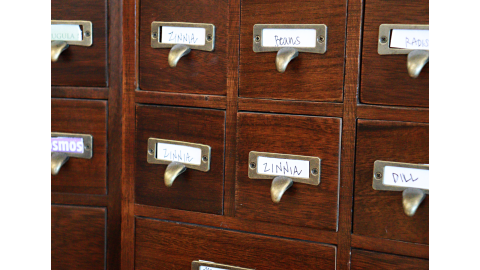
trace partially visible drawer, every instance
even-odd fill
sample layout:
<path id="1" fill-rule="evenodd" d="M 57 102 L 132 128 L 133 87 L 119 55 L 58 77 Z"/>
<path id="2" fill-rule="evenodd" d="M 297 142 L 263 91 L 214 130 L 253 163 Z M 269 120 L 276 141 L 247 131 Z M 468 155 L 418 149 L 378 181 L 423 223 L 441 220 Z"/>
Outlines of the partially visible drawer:
<path id="1" fill-rule="evenodd" d="M 136 160 L 135 199 L 137 203 L 148 205 L 209 213 L 222 214 L 223 206 L 224 162 L 225 111 L 206 109 L 142 105 L 136 105 Z M 210 170 L 206 172 L 192 169 L 188 169 L 177 177 L 171 187 L 165 187 L 164 176 L 167 165 L 147 163 L 148 142 L 149 138 L 154 138 L 201 144 L 211 146 Z"/>
<path id="2" fill-rule="evenodd" d="M 370 0 L 365 2 L 364 26 L 362 56 L 361 79 L 360 100 L 362 103 L 386 105 L 425 107 L 429 107 L 429 63 L 425 66 L 418 77 L 414 79 L 409 76 L 407 72 L 407 54 L 393 55 L 378 55 L 379 33 L 380 24 L 429 24 L 429 0 L 410 1 L 392 0 L 388 1 L 378 0 Z"/>
<path id="3" fill-rule="evenodd" d="M 284 0 L 272 1 L 242 0 L 241 5 L 240 62 L 239 97 L 298 100 L 343 102 L 344 57 L 346 28 L 346 0 L 328 0 L 322 1 L 310 0 L 306 1 Z M 253 48 L 253 28 L 255 24 L 325 24 L 327 28 L 327 50 L 325 54 L 310 53 L 300 52 L 298 56 L 289 63 L 284 73 L 278 73 L 275 63 L 277 52 L 270 52 L 254 53 Z"/>
<path id="4" fill-rule="evenodd" d="M 214 1 L 210 0 L 193 1 L 179 0 L 166 0 L 162 1 L 150 0 L 141 0 L 140 5 L 139 66 L 139 85 L 142 90 L 197 94 L 226 95 L 227 71 L 227 57 L 228 23 L 229 5 L 227 0 Z M 181 58 L 175 68 L 171 68 L 168 62 L 169 48 L 151 48 L 151 25 L 153 21 L 214 24 L 215 28 L 215 42 L 213 51 L 203 51 L 194 49 L 187 55 Z"/>
<path id="5" fill-rule="evenodd" d="M 336 247 L 328 245 L 316 244 L 256 235 L 191 225 L 157 221 L 149 219 L 137 218 L 135 226 L 135 269 L 191 269 L 192 261 L 202 260 L 234 266 L 258 270 L 275 269 L 335 269 Z"/>
<path id="6" fill-rule="evenodd" d="M 72 45 L 61 54 L 57 62 L 51 62 L 51 84 L 62 86 L 92 86 L 101 87 L 107 86 L 107 12 L 106 10 L 107 4 L 106 0 L 52 0 L 51 5 L 51 20 L 79 20 L 92 22 L 93 42 L 90 47 Z"/>
<path id="7" fill-rule="evenodd" d="M 106 244 L 106 208 L 51 205 L 51 269 L 105 269 L 105 263 L 106 256 L 105 252 Z"/>
<path id="8" fill-rule="evenodd" d="M 341 119 L 337 118 L 283 115 L 252 113 L 238 113 L 236 192 L 236 211 L 235 216 L 240 218 L 305 227 L 317 228 L 335 231 L 337 227 L 338 197 L 339 174 Z M 279 203 L 273 203 L 271 196 L 272 179 L 250 179 L 249 174 L 249 151 L 317 157 L 321 159 L 320 182 L 318 186 L 295 182 L 283 195 Z"/>
<path id="9" fill-rule="evenodd" d="M 53 98 L 51 104 L 52 108 L 51 113 L 51 132 L 59 132 L 92 135 L 93 141 L 93 146 L 92 151 L 93 155 L 91 159 L 75 158 L 70 158 L 61 168 L 57 175 L 52 176 L 51 181 L 51 188 L 52 192 L 78 193 L 87 194 L 107 194 L 106 178 L 107 156 L 107 101 L 91 100 L 61 99 Z"/>
<path id="10" fill-rule="evenodd" d="M 382 253 L 373 252 L 361 250 L 353 249 L 351 255 L 351 270 L 368 270 L 372 269 L 381 270 L 383 269 L 388 270 L 402 270 L 400 269 L 409 270 L 418 270 L 429 269 L 429 262 L 428 260 L 409 257 L 393 255 Z"/>
<path id="11" fill-rule="evenodd" d="M 428 124 L 405 122 L 359 120 L 357 127 L 357 142 L 356 155 L 353 230 L 353 234 L 425 244 L 429 243 L 429 195 L 423 201 L 414 215 L 410 217 L 405 214 L 402 203 L 402 191 L 384 191 L 372 189 L 374 162 L 378 160 L 419 164 L 429 164 L 429 128 Z"/>

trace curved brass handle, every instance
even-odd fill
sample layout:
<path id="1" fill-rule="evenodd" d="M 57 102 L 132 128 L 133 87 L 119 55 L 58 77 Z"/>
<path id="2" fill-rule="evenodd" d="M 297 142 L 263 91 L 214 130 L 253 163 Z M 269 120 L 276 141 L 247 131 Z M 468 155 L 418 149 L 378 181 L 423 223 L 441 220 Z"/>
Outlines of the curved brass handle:
<path id="1" fill-rule="evenodd" d="M 285 191 L 293 185 L 293 181 L 291 178 L 283 176 L 278 176 L 273 179 L 271 187 L 271 197 L 273 202 L 275 203 L 279 203 Z"/>
<path id="2" fill-rule="evenodd" d="M 174 46 L 173 46 L 170 51 L 168 57 L 168 62 L 171 68 L 176 67 L 177 64 L 181 57 L 182 57 L 190 53 L 191 49 L 191 48 L 186 45 L 182 44 L 178 44 Z"/>
<path id="3" fill-rule="evenodd" d="M 407 66 L 408 74 L 413 78 L 417 78 L 419 75 L 424 66 L 429 62 L 429 51 L 425 50 L 414 50 L 409 53 L 407 57 Z"/>
<path id="4" fill-rule="evenodd" d="M 179 162 L 171 162 L 167 167 L 164 176 L 164 180 L 165 184 L 167 187 L 171 187 L 175 179 L 181 174 L 186 171 L 186 166 L 183 164 Z"/>
<path id="5" fill-rule="evenodd" d="M 421 189 L 413 188 L 408 188 L 404 190 L 402 194 L 403 198 L 403 205 L 404 211 L 407 216 L 413 216 L 421 203 L 422 203 L 426 195 L 425 194 Z"/>
<path id="6" fill-rule="evenodd" d="M 298 50 L 294 48 L 283 48 L 278 51 L 276 58 L 276 62 L 275 60 L 277 70 L 281 73 L 284 73 L 290 61 L 298 56 Z"/>
<path id="7" fill-rule="evenodd" d="M 66 50 L 69 46 L 66 41 L 51 41 L 51 60 L 52 62 L 56 62 L 58 59 L 61 53 Z"/>
<path id="8" fill-rule="evenodd" d="M 66 153 L 54 152 L 51 155 L 51 174 L 53 175 L 57 175 L 62 166 L 69 160 L 69 156 Z"/>

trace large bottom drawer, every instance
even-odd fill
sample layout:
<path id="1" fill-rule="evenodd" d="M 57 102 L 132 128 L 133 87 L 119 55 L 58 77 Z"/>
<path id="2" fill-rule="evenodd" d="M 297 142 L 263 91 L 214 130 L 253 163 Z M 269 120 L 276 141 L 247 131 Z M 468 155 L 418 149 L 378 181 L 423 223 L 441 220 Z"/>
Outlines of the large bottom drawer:
<path id="1" fill-rule="evenodd" d="M 136 218 L 135 247 L 135 269 L 191 269 L 192 262 L 202 260 L 228 265 L 258 270 L 275 269 L 335 269 L 336 261 L 336 247 L 329 245 L 309 243 L 250 234 L 211 228 L 202 226 L 160 221 L 143 218 Z"/>

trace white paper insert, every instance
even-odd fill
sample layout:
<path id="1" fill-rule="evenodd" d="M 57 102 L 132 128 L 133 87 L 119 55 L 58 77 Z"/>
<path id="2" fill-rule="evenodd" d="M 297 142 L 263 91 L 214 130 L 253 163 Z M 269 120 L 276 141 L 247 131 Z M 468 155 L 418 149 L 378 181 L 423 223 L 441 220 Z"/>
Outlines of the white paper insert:
<path id="1" fill-rule="evenodd" d="M 206 29 L 199 27 L 183 27 L 161 26 L 161 39 L 158 41 L 162 43 L 173 44 L 182 44 L 201 45 L 205 45 L 206 33 Z"/>
<path id="2" fill-rule="evenodd" d="M 64 41 L 82 41 L 83 35 L 82 36 L 82 31 L 80 27 L 80 25 L 58 24 L 52 24 L 51 27 L 51 40 L 53 41 L 57 40 Z"/>
<path id="3" fill-rule="evenodd" d="M 385 185 L 391 186 L 406 187 L 418 188 L 423 189 L 429 189 L 429 170 L 419 169 L 400 167 L 389 166 L 385 166 L 384 170 L 383 183 Z"/>
<path id="4" fill-rule="evenodd" d="M 200 165 L 202 156 L 201 149 L 199 148 L 191 147 L 180 145 L 161 143 L 157 143 L 156 159 L 163 160 L 180 162 L 185 164 L 189 164 Z"/>
<path id="5" fill-rule="evenodd" d="M 429 50 L 429 30 L 405 29 L 393 29 L 391 33 L 391 39 L 390 46 L 391 48 L 412 49 Z"/>
<path id="6" fill-rule="evenodd" d="M 257 173 L 263 175 L 286 176 L 307 179 L 309 179 L 309 175 L 310 171 L 309 161 L 303 160 L 286 159 L 274 158 L 258 156 L 257 161 Z"/>
<path id="7" fill-rule="evenodd" d="M 293 47 L 316 48 L 316 29 L 283 29 L 267 28 L 262 30 L 262 47 Z"/>
<path id="8" fill-rule="evenodd" d="M 225 270 L 227 269 L 213 267 L 209 266 L 200 266 L 199 270 Z"/>

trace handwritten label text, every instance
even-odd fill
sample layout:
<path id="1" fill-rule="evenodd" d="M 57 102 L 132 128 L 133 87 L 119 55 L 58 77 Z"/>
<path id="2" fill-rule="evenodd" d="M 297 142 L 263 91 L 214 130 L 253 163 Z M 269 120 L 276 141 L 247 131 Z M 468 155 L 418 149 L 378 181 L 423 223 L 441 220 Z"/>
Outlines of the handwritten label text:
<path id="1" fill-rule="evenodd" d="M 293 47 L 316 48 L 316 29 L 282 29 L 268 28 L 262 30 L 262 47 Z"/>
<path id="2" fill-rule="evenodd" d="M 391 38 L 390 47 L 394 48 L 409 49 L 429 50 L 429 30 L 404 29 L 393 29 L 391 34 Z"/>
<path id="3" fill-rule="evenodd" d="M 205 45 L 206 32 L 206 28 L 196 27 L 183 27 L 161 26 L 161 36 L 160 43 L 177 44 Z"/>
<path id="4" fill-rule="evenodd" d="M 257 159 L 257 173 L 263 175 L 287 176 L 308 179 L 310 171 L 309 161 L 303 160 L 284 159 L 264 157 L 260 156 Z"/>
<path id="5" fill-rule="evenodd" d="M 383 181 L 384 185 L 392 186 L 407 187 L 417 188 L 424 189 L 429 189 L 429 170 L 400 167 L 389 166 L 385 166 L 384 170 L 384 174 Z"/>
<path id="6" fill-rule="evenodd" d="M 168 144 L 164 143 L 157 143 L 156 159 L 163 160 L 171 161 L 175 161 L 187 164 L 191 164 L 200 165 L 202 156 L 201 155 L 201 148 L 190 147 L 181 145 Z"/>

